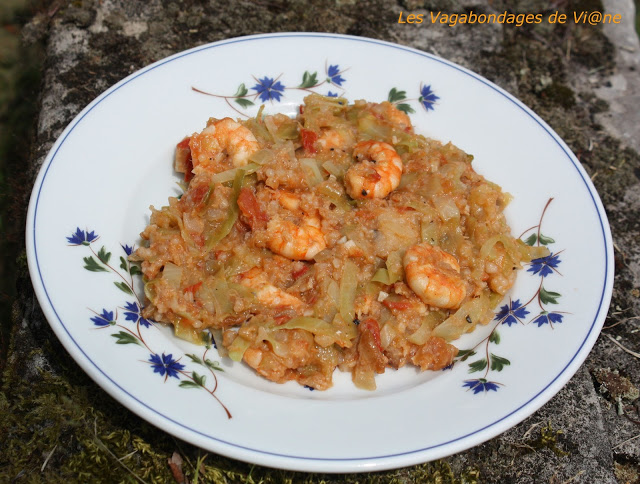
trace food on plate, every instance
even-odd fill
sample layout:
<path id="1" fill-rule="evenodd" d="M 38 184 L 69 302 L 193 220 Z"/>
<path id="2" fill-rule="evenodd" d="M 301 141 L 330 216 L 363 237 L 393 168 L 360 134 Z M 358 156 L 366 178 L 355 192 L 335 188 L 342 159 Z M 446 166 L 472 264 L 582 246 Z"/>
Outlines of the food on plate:
<path id="1" fill-rule="evenodd" d="M 409 117 L 389 102 L 375 103 L 311 95 L 305 99 L 295 120 L 283 114 L 262 115 L 243 121 L 210 118 L 205 129 L 182 140 L 176 147 L 175 169 L 185 175 L 185 193 L 159 210 L 152 207 L 150 222 L 141 235 L 144 242 L 132 257 L 141 262 L 147 300 L 144 317 L 171 324 L 177 336 L 197 343 L 210 331 L 221 354 L 246 363 L 265 378 L 280 383 L 291 380 L 321 390 L 331 387 L 334 369 L 350 372 L 356 387 L 375 389 L 375 374 L 412 364 L 422 370 L 439 370 L 451 364 L 458 351 L 450 342 L 492 319 L 493 309 L 513 284 L 521 264 L 543 255 L 544 248 L 530 247 L 511 236 L 503 212 L 511 197 L 472 169 L 472 157 L 451 144 L 444 144 L 415 133 Z"/>

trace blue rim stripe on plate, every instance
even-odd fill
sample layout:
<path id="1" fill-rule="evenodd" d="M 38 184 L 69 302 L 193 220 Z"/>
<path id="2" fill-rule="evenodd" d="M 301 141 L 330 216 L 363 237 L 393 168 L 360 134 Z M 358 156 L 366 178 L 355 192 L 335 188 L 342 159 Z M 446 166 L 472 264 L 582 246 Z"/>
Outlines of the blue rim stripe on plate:
<path id="1" fill-rule="evenodd" d="M 471 71 L 445 60 L 411 48 L 363 37 L 355 37 L 332 34 L 290 34 L 269 34 L 237 38 L 206 45 L 177 54 L 147 67 L 120 82 L 105 92 L 95 100 L 70 124 L 64 137 L 58 141 L 56 149 L 50 156 L 49 162 L 41 179 L 38 189 L 33 212 L 32 241 L 38 276 L 50 307 L 71 341 L 93 367 L 118 389 L 132 400 L 152 412 L 177 426 L 206 438 L 232 447 L 264 455 L 307 461 L 355 462 L 385 459 L 416 454 L 458 442 L 496 425 L 513 416 L 533 402 L 559 379 L 574 362 L 590 337 L 602 311 L 611 278 L 608 245 L 608 224 L 603 220 L 592 188 L 574 159 L 573 154 L 546 124 L 526 106 L 502 89 Z M 320 38 L 366 43 L 399 50 L 423 57 L 447 66 L 475 79 L 499 94 L 520 109 L 550 136 L 567 157 L 587 188 L 600 223 L 605 256 L 604 263 L 604 282 L 597 311 L 586 336 L 573 356 L 557 375 L 543 388 L 527 401 L 509 413 L 491 423 L 473 431 L 450 440 L 426 447 L 399 453 L 365 457 L 311 457 L 277 453 L 245 446 L 226 441 L 187 426 L 156 410 L 124 389 L 101 369 L 85 352 L 75 340 L 58 314 L 45 286 L 39 262 L 36 241 L 36 222 L 40 195 L 47 175 L 59 150 L 76 127 L 91 111 L 112 94 L 130 82 L 168 63 L 189 55 L 232 44 L 263 39 L 290 38 L 291 37 Z M 117 400 L 120 395 L 109 392 Z M 544 400 L 538 408 L 548 401 Z"/>

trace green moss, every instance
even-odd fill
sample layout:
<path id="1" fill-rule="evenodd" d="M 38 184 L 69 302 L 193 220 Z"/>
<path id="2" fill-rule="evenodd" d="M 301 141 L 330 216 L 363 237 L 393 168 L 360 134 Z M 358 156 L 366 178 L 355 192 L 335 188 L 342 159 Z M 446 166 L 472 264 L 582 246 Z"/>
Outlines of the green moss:
<path id="1" fill-rule="evenodd" d="M 132 480 L 134 474 L 149 482 L 165 482 L 170 476 L 166 463 L 165 453 L 153 451 L 145 439 L 141 423 L 132 419 L 126 424 L 130 417 L 124 409 L 117 409 L 112 402 L 109 413 L 96 409 L 89 395 L 97 393 L 90 386 L 71 384 L 66 378 L 41 370 L 37 382 L 38 393 L 32 393 L 33 381 L 18 381 L 7 377 L 0 402 L 4 419 L 0 433 L 6 437 L 1 454 L 0 481 L 8 482 L 21 475 L 27 482 L 34 481 L 56 482 L 69 479 L 90 482 L 112 482 Z M 31 354 L 30 359 L 36 358 L 40 355 Z M 122 418 L 110 412 L 120 412 Z"/>
<path id="2" fill-rule="evenodd" d="M 256 483 L 334 483 L 333 476 L 313 475 L 254 467 L 202 451 L 165 435 L 128 416 L 128 412 L 114 404 L 107 413 L 94 408 L 90 396 L 93 390 L 84 386 L 71 385 L 62 378 L 42 372 L 38 396 L 29 398 L 28 382 L 12 388 L 12 400 L 8 401 L 6 393 L 0 394 L 0 411 L 7 417 L 1 430 L 8 442 L 2 450 L 0 481 L 5 482 L 18 478 L 20 482 L 60 482 L 70 480 L 74 482 L 172 482 L 173 478 L 168 462 L 172 452 L 178 452 L 184 459 L 179 472 L 191 482 L 227 483 L 231 482 Z M 456 476 L 447 462 L 439 461 L 405 469 L 376 474 L 340 476 L 335 479 L 347 483 L 398 483 L 411 482 L 453 484 L 478 482 L 478 471 L 468 470 Z M 122 415 L 112 415 L 112 411 Z"/>
<path id="3" fill-rule="evenodd" d="M 599 391 L 607 395 L 615 401 L 624 401 L 630 403 L 640 398 L 640 390 L 627 378 L 619 374 L 618 370 L 612 370 L 607 368 L 593 370 L 592 374 L 600 386 Z"/>
<path id="4" fill-rule="evenodd" d="M 539 435 L 535 438 L 526 442 L 526 445 L 538 451 L 544 449 L 548 449 L 550 450 L 559 457 L 569 456 L 569 454 L 558 446 L 558 438 L 564 433 L 560 430 L 554 430 L 550 421 L 549 423 L 541 429 Z"/>
<path id="5" fill-rule="evenodd" d="M 552 84 L 544 88 L 541 92 L 541 96 L 550 102 L 560 106 L 566 109 L 575 106 L 575 96 L 573 91 L 565 85 L 554 82 Z"/>
<path id="6" fill-rule="evenodd" d="M 631 484 L 640 484 L 640 469 L 638 469 L 637 463 L 632 462 L 620 461 L 616 460 L 614 463 L 614 472 L 616 477 L 620 483 Z"/>
<path id="7" fill-rule="evenodd" d="M 608 368 L 600 368 L 592 371 L 592 376 L 596 381 L 599 392 L 605 396 L 616 405 L 618 414 L 623 415 L 625 405 L 629 404 L 640 398 L 640 390 L 627 378 L 619 374 L 618 370 L 612 370 Z"/>
<path id="8" fill-rule="evenodd" d="M 0 411 L 7 417 L 0 430 L 5 439 L 0 466 L 0 481 L 7 482 L 17 478 L 19 482 L 147 482 L 151 483 L 174 482 L 168 461 L 174 451 L 185 458 L 180 471 L 190 482 L 227 483 L 233 482 L 254 483 L 328 483 L 337 481 L 347 483 L 398 483 L 411 482 L 453 484 L 478 482 L 478 472 L 470 469 L 457 476 L 444 460 L 411 468 L 375 474 L 335 476 L 313 475 L 262 468 L 257 468 L 212 454 L 178 441 L 144 424 L 113 402 L 107 412 L 96 409 L 90 395 L 95 393 L 93 388 L 69 384 L 64 378 L 42 372 L 37 396 L 30 395 L 28 382 L 12 387 L 10 401 L 5 392 L 0 394 Z"/>

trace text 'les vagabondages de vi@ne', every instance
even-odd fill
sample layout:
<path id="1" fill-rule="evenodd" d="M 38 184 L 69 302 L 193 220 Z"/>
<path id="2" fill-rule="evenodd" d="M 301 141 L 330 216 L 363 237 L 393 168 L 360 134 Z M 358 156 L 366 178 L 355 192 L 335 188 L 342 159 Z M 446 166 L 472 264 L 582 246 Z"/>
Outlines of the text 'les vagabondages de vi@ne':
<path id="1" fill-rule="evenodd" d="M 463 24 L 505 24 L 520 27 L 527 24 L 539 24 L 543 22 L 554 24 L 562 24 L 571 23 L 587 25 L 595 25 L 608 23 L 619 24 L 622 19 L 620 14 L 611 14 L 598 11 L 577 11 L 569 13 L 562 13 L 558 11 L 547 14 L 538 13 L 520 14 L 515 14 L 505 11 L 498 14 L 490 14 L 470 12 L 461 14 L 436 12 L 420 13 L 414 14 L 401 11 L 398 20 L 398 24 L 429 25 L 446 25 L 450 27 Z"/>

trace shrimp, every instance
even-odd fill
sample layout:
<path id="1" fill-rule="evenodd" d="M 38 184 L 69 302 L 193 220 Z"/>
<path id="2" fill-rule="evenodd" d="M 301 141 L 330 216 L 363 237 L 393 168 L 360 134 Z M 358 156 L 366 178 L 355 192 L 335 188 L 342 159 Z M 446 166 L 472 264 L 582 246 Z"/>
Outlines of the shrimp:
<path id="1" fill-rule="evenodd" d="M 304 214 L 300 223 L 297 224 L 289 220 L 278 217 L 273 218 L 268 222 L 267 229 L 268 236 L 267 247 L 274 252 L 278 254 L 293 260 L 311 260 L 318 253 L 326 248 L 326 242 L 321 227 L 321 221 L 318 215 L 312 215 Z M 297 212 L 300 208 L 300 198 L 296 194 L 286 191 L 277 191 L 275 196 L 282 207 L 292 212 Z"/>
<path id="2" fill-rule="evenodd" d="M 407 250 L 403 259 L 406 281 L 411 288 L 420 298 L 425 303 L 436 307 L 450 309 L 459 307 L 466 295 L 466 284 L 460 276 L 460 265 L 454 256 L 439 248 L 426 243 L 422 243 L 412 247 Z"/>
<path id="3" fill-rule="evenodd" d="M 267 245 L 269 249 L 278 254 L 293 260 L 311 260 L 313 257 L 326 248 L 326 242 L 323 234 L 320 228 L 320 219 L 317 217 L 306 217 L 303 221 L 302 225 L 298 225 L 288 220 L 277 218 L 271 219 L 266 227 L 269 234 L 269 239 Z"/>
<path id="4" fill-rule="evenodd" d="M 204 130 L 191 136 L 189 143 L 192 159 L 194 173 L 204 172 L 215 173 L 234 167 L 240 167 L 246 165 L 250 156 L 259 150 L 259 144 L 252 132 L 248 129 L 230 118 L 224 118 L 220 120 L 211 119 Z M 227 159 L 231 162 L 231 166 L 224 166 Z"/>
<path id="5" fill-rule="evenodd" d="M 255 267 L 239 275 L 240 278 L 239 283 L 244 286 L 249 288 L 255 290 L 255 295 L 258 301 L 266 306 L 275 307 L 292 307 L 297 308 L 304 304 L 301 300 L 269 283 L 264 272 Z"/>
<path id="6" fill-rule="evenodd" d="M 347 170 L 344 180 L 347 193 L 353 198 L 363 199 L 368 198 L 384 198 L 392 191 L 399 186 L 403 170 L 403 164 L 400 157 L 392 146 L 384 142 L 372 141 L 362 141 L 355 146 L 354 157 L 359 161 Z"/>
<path id="7" fill-rule="evenodd" d="M 274 191 L 274 195 L 280 205 L 288 210 L 293 212 L 297 211 L 300 207 L 300 197 L 292 192 L 284 190 Z"/>

